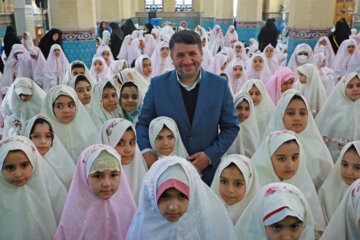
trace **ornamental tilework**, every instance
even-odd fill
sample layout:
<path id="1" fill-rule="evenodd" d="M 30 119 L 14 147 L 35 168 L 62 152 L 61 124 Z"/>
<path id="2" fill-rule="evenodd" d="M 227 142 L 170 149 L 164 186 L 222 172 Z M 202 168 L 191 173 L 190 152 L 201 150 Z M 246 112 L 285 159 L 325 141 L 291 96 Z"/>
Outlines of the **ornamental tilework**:
<path id="1" fill-rule="evenodd" d="M 86 41 L 95 40 L 96 38 L 96 33 L 94 32 L 64 32 L 63 35 L 63 40 L 64 42 L 69 41 Z"/>
<path id="2" fill-rule="evenodd" d="M 237 28 L 246 29 L 256 29 L 260 28 L 260 23 L 258 22 L 237 22 Z"/>
<path id="3" fill-rule="evenodd" d="M 80 60 L 84 62 L 89 69 L 90 69 L 92 63 L 92 59 L 96 52 L 96 41 L 94 40 L 87 41 L 81 40 L 83 41 L 64 41 L 63 44 L 63 48 L 64 52 L 68 59 L 69 63 L 76 60 Z"/>
<path id="4" fill-rule="evenodd" d="M 317 40 L 321 37 L 327 35 L 328 31 L 313 31 L 295 30 L 289 30 L 289 37 L 295 39 L 313 40 Z"/>

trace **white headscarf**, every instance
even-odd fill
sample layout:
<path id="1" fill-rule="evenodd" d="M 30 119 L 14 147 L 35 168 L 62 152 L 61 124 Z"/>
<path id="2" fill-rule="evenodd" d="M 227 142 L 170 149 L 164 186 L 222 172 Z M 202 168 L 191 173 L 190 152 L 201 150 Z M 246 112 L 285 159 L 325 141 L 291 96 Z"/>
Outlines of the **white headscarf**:
<path id="1" fill-rule="evenodd" d="M 235 58 L 229 65 L 226 69 L 227 74 L 229 77 L 229 84 L 231 89 L 234 94 L 238 93 L 246 81 L 248 80 L 246 75 L 245 72 L 245 66 L 244 62 L 240 59 L 239 58 Z M 233 72 L 233 70 L 235 66 L 241 66 L 243 70 L 243 71 L 242 75 L 240 79 L 235 79 Z"/>
<path id="2" fill-rule="evenodd" d="M 146 174 L 143 180 L 140 196 L 139 207 L 133 218 L 132 223 L 128 231 L 127 238 L 132 240 L 149 239 L 165 240 L 166 239 L 205 239 L 209 240 L 222 239 L 229 239 L 233 240 L 237 239 L 231 220 L 227 214 L 224 206 L 215 194 L 201 179 L 194 166 L 183 158 L 172 156 L 160 159 L 155 162 Z M 160 180 L 176 179 L 189 187 L 189 201 L 187 210 L 181 218 L 175 222 L 170 222 L 163 218 L 159 211 L 157 204 L 157 190 Z"/>
<path id="3" fill-rule="evenodd" d="M 240 58 L 241 60 L 245 62 L 247 60 L 246 51 L 243 43 L 239 41 L 238 41 L 234 44 L 233 49 L 234 53 L 236 58 Z M 239 53 L 238 54 L 235 50 L 237 46 L 241 46 L 241 52 Z"/>
<path id="4" fill-rule="evenodd" d="M 61 81 L 65 75 L 68 69 L 69 65 L 69 63 L 60 45 L 56 44 L 53 44 L 48 55 L 44 69 L 44 73 L 45 75 L 43 81 L 43 89 L 48 93 L 49 89 L 56 85 L 61 84 Z M 55 49 L 60 50 L 60 57 L 56 57 L 54 53 Z"/>
<path id="5" fill-rule="evenodd" d="M 105 61 L 104 58 L 99 55 L 95 55 L 93 58 L 92 63 L 90 70 L 92 76 L 95 83 L 99 82 L 107 78 L 108 66 Z M 102 62 L 104 67 L 102 72 L 100 73 L 95 72 L 94 68 L 94 64 L 97 60 Z"/>
<path id="6" fill-rule="evenodd" d="M 143 71 L 143 63 L 144 59 L 149 59 L 151 63 L 151 60 L 149 56 L 147 55 L 142 55 L 138 57 L 135 62 L 135 68 L 143 77 L 149 84 L 152 77 L 152 73 L 150 76 L 145 76 L 144 72 Z"/>
<path id="7" fill-rule="evenodd" d="M 262 99 L 260 103 L 256 106 L 254 106 L 254 111 L 256 118 L 257 123 L 260 136 L 261 137 L 262 137 L 265 131 L 267 125 L 275 109 L 275 106 L 271 98 L 267 92 L 263 82 L 261 80 L 255 79 L 249 79 L 243 86 L 240 91 L 245 91 L 249 93 L 249 92 L 253 86 L 256 86 L 259 90 L 262 96 Z"/>
<path id="8" fill-rule="evenodd" d="M 250 38 L 249 41 L 250 52 L 255 52 L 257 51 L 259 46 L 258 41 L 254 38 Z"/>
<path id="9" fill-rule="evenodd" d="M 358 225 L 360 218 L 360 178 L 349 187 L 344 196 L 340 204 L 336 210 L 323 235 L 322 236 L 321 240 L 327 240 L 350 239 L 360 239 L 360 231 Z"/>
<path id="10" fill-rule="evenodd" d="M 327 94 L 317 67 L 313 64 L 305 64 L 297 68 L 297 70 L 307 77 L 307 82 L 304 84 L 302 84 L 299 79 L 295 84 L 294 88 L 299 90 L 299 91 L 307 100 L 309 104 L 312 113 L 315 114 L 319 111 L 321 107 L 325 102 L 327 98 Z"/>
<path id="11" fill-rule="evenodd" d="M 298 78 L 297 68 L 303 64 L 300 64 L 297 59 L 298 54 L 303 51 L 308 53 L 307 60 L 304 64 L 307 63 L 314 63 L 313 57 L 313 53 L 312 49 L 308 44 L 304 43 L 297 45 L 294 51 L 291 56 L 287 66 L 294 72 L 295 78 L 295 79 L 299 79 Z"/>
<path id="12" fill-rule="evenodd" d="M 71 157 L 59 139 L 55 134 L 52 141 L 52 145 L 48 152 L 43 156 L 42 156 L 58 177 L 67 189 L 69 189 L 70 185 L 73 175 L 75 167 L 74 161 Z M 34 126 L 35 121 L 38 119 L 43 119 L 47 121 L 53 130 L 53 125 L 50 119 L 39 114 L 28 120 L 22 130 L 22 135 L 30 139 L 31 130 Z M 58 157 L 61 156 L 61 158 Z"/>
<path id="13" fill-rule="evenodd" d="M 325 67 L 320 66 L 322 65 L 322 64 L 326 59 L 325 55 L 323 53 L 319 53 L 314 55 L 314 62 L 318 69 L 324 86 L 327 94 L 329 96 L 334 88 L 338 81 L 336 77 L 333 76 L 334 71 L 330 68 L 325 66 Z"/>
<path id="14" fill-rule="evenodd" d="M 128 52 L 130 47 L 131 41 L 131 35 L 126 35 L 124 39 L 120 49 L 119 53 L 117 57 L 119 59 L 123 59 L 127 60 L 128 58 Z"/>
<path id="15" fill-rule="evenodd" d="M 262 240 L 267 239 L 264 222 L 264 217 L 284 207 L 297 215 L 300 214 L 303 216 L 302 222 L 303 222 L 300 240 L 313 240 L 315 239 L 313 214 L 310 209 L 310 205 L 301 191 L 296 187 L 290 184 L 282 183 L 271 183 L 261 188 L 255 196 L 254 200 L 250 202 L 250 203 L 241 216 L 235 227 L 235 231 L 239 238 L 246 240 Z M 283 215 L 284 217 L 293 215 Z"/>
<path id="16" fill-rule="evenodd" d="M 332 64 L 335 59 L 335 54 L 333 49 L 329 40 L 326 36 L 322 36 L 317 42 L 314 48 L 314 54 L 323 53 L 326 58 L 327 62 L 327 66 L 332 66 Z M 326 45 L 320 45 L 321 40 L 322 41 L 324 40 L 326 41 Z"/>
<path id="17" fill-rule="evenodd" d="M 156 47 L 157 42 L 156 41 L 152 35 L 153 34 L 146 34 L 145 37 L 145 43 L 144 54 L 149 55 L 147 56 L 151 56 L 153 53 Z"/>
<path id="18" fill-rule="evenodd" d="M 302 145 L 304 150 L 304 154 L 306 162 L 306 166 L 309 172 L 314 184 L 317 190 L 319 189 L 331 170 L 333 166 L 333 162 L 329 151 L 324 142 L 322 137 L 312 116 L 307 102 L 305 98 L 296 90 L 290 89 L 284 93 L 277 106 L 273 115 L 268 124 L 264 137 L 273 131 L 286 130 L 283 121 L 286 109 L 294 96 L 300 96 L 304 102 L 308 110 L 308 119 L 306 128 L 302 132 L 297 134 L 298 138 Z"/>
<path id="19" fill-rule="evenodd" d="M 108 51 L 110 56 L 109 59 L 109 61 L 110 63 L 114 61 L 114 58 L 110 48 L 108 45 L 103 45 L 101 46 L 97 49 L 96 54 L 97 55 L 101 56 L 103 52 Z M 108 66 L 109 68 L 109 65 Z"/>
<path id="20" fill-rule="evenodd" d="M 32 72 L 32 78 L 36 83 L 41 84 L 41 79 L 44 73 L 45 63 L 46 65 L 46 60 L 39 47 L 34 46 L 33 47 L 29 49 L 29 54 L 32 55 L 36 55 L 37 57 L 37 59 L 36 60 L 30 57 L 31 66 Z"/>
<path id="21" fill-rule="evenodd" d="M 236 223 L 251 200 L 252 200 L 259 189 L 259 185 L 257 177 L 256 170 L 250 159 L 245 156 L 237 154 L 232 154 L 234 155 L 229 155 L 223 158 L 220 163 L 215 173 L 213 181 L 211 185 L 211 188 L 222 201 L 227 209 L 228 213 L 232 220 L 235 225 Z M 241 201 L 232 205 L 227 205 L 223 200 L 220 194 L 220 176 L 224 169 L 228 167 L 232 163 L 236 165 L 236 166 L 244 177 L 245 182 L 246 186 L 246 193 Z"/>
<path id="22" fill-rule="evenodd" d="M 224 40 L 224 45 L 228 47 L 232 48 L 235 42 L 239 40 L 238 35 L 234 26 L 235 25 L 230 25 L 225 35 Z M 234 32 L 231 32 L 232 31 Z"/>
<path id="23" fill-rule="evenodd" d="M 169 48 L 169 44 L 166 42 L 162 41 L 157 47 L 154 51 L 152 57 L 151 55 L 152 70 L 152 74 L 153 76 L 157 76 L 161 74 L 170 68 L 174 68 L 171 57 L 170 56 L 170 52 L 169 54 L 165 59 L 161 57 L 161 52 L 160 54 L 161 49 L 165 47 Z"/>
<path id="24" fill-rule="evenodd" d="M 157 155 L 161 155 L 156 151 L 155 144 L 155 140 L 158 135 L 165 125 L 172 132 L 175 137 L 175 146 L 173 150 L 170 154 L 172 156 L 178 156 L 187 159 L 189 155 L 188 154 L 186 149 L 182 141 L 176 122 L 172 119 L 168 117 L 162 116 L 154 119 L 150 122 L 149 127 L 149 138 L 150 142 L 153 152 L 157 154 Z"/>
<path id="25" fill-rule="evenodd" d="M 7 182 L 0 171 L 0 204 L 2 211 L 0 215 L 1 228 L 0 235 L 0 239 L 52 239 L 57 227 L 65 201 L 66 195 L 66 190 L 56 175 L 46 162 L 40 155 L 31 141 L 23 136 L 14 136 L 0 142 L 0 169 L 2 169 L 5 159 L 9 152 L 13 150 L 19 150 L 25 153 L 29 160 L 33 168 L 31 179 L 23 186 L 19 187 Z M 14 226 L 22 226 L 21 229 Z"/>
<path id="26" fill-rule="evenodd" d="M 90 114 L 94 122 L 95 122 L 99 129 L 101 128 L 105 121 L 115 118 L 119 118 L 123 117 L 123 113 L 120 107 L 119 102 L 119 98 L 117 98 L 117 105 L 115 110 L 111 112 L 107 111 L 103 106 L 102 95 L 103 97 L 103 92 L 105 85 L 109 83 L 113 86 L 113 84 L 110 80 L 104 79 L 96 84 L 93 88 L 93 92 L 90 104 Z M 116 93 L 116 88 L 115 91 Z"/>
<path id="27" fill-rule="evenodd" d="M 341 149 L 346 143 L 360 139 L 360 100 L 352 101 L 346 96 L 345 92 L 347 84 L 349 83 L 351 79 L 357 76 L 359 78 L 358 74 L 355 72 L 346 75 L 341 79 L 330 96 L 329 96 L 327 100 L 316 117 L 316 122 L 323 137 L 331 153 L 333 160 L 337 159 Z"/>
<path id="28" fill-rule="evenodd" d="M 360 141 L 354 141 L 345 145 L 340 154 L 336 162 L 334 167 L 325 181 L 319 191 L 319 197 L 322 207 L 326 221 L 329 222 L 341 201 L 345 193 L 350 186 L 346 184 L 341 176 L 341 168 L 343 156 L 350 147 L 354 146 L 358 155 L 360 155 Z"/>
<path id="29" fill-rule="evenodd" d="M 339 78 L 343 77 L 345 74 L 353 72 L 360 72 L 360 52 L 355 40 L 351 39 L 347 39 L 342 42 L 337 52 L 335 59 L 333 63 L 332 68 L 336 77 Z M 355 46 L 355 50 L 353 54 L 351 55 L 348 53 L 347 48 L 349 46 Z"/>
<path id="30" fill-rule="evenodd" d="M 213 56 L 215 56 L 217 53 L 219 49 L 224 47 L 224 38 L 223 34 L 219 25 L 215 25 L 213 29 L 212 29 L 210 33 L 209 44 L 209 49 Z M 220 30 L 218 34 L 217 31 L 217 30 Z"/>
<path id="31" fill-rule="evenodd" d="M 246 71 L 245 72 L 248 78 L 251 79 L 260 79 L 265 85 L 271 76 L 272 75 L 270 70 L 265 59 L 266 59 L 265 55 L 263 53 L 259 52 L 258 52 L 254 54 L 248 63 L 246 67 Z M 263 65 L 263 69 L 260 71 L 259 72 L 254 70 L 252 65 L 255 57 L 260 57 L 262 58 L 264 63 Z"/>
<path id="32" fill-rule="evenodd" d="M 141 49 L 140 50 L 139 44 L 140 46 L 140 41 L 143 41 L 145 45 L 145 39 L 142 36 L 141 38 L 133 39 L 130 45 L 130 47 L 128 53 L 128 61 L 131 66 L 132 64 L 137 58 L 143 54 L 145 54 L 144 50 L 145 50 L 145 46 L 144 45 L 144 49 Z"/>
<path id="33" fill-rule="evenodd" d="M 126 64 L 126 69 L 128 66 L 128 64 L 126 60 L 124 59 L 120 59 L 122 60 L 115 60 L 112 62 L 111 63 L 108 69 L 107 76 L 108 79 L 112 78 L 115 74 L 117 74 L 120 69 L 122 69 L 124 64 Z"/>
<path id="34" fill-rule="evenodd" d="M 4 132 L 4 136 L 8 136 L 9 132 L 11 128 L 15 128 L 14 121 L 17 120 L 24 124 L 26 120 L 27 120 L 39 113 L 45 98 L 45 93 L 35 82 L 28 78 L 20 77 L 15 80 L 9 89 L 6 95 L 1 104 L 1 110 L 3 114 L 5 121 Z M 17 91 L 23 92 L 25 91 L 31 93 L 32 96 L 30 100 L 26 101 L 22 101 L 18 96 Z"/>
<path id="35" fill-rule="evenodd" d="M 109 45 L 110 41 L 110 32 L 108 30 L 104 30 L 102 34 L 103 36 L 101 45 L 103 46 L 105 45 Z"/>
<path id="36" fill-rule="evenodd" d="M 214 57 L 214 58 L 209 68 L 209 71 L 217 75 L 219 75 L 221 73 L 226 72 L 226 66 L 222 71 L 221 69 L 226 62 L 227 64 L 227 56 L 221 53 L 217 53 Z"/>
<path id="37" fill-rule="evenodd" d="M 76 92 L 72 87 L 65 85 L 60 85 L 51 89 L 46 96 L 43 107 L 42 108 L 41 113 L 47 117 L 52 121 L 54 133 L 56 134 L 63 144 L 66 149 L 74 160 L 78 158 L 81 152 L 87 147 L 93 144 L 100 143 L 101 139 L 96 127 L 91 118 L 78 98 Z M 74 119 L 70 123 L 66 124 L 59 122 L 55 116 L 53 109 L 53 104 L 59 96 L 67 96 L 73 99 L 75 103 L 76 109 L 76 114 Z"/>
<path id="38" fill-rule="evenodd" d="M 227 154 L 239 154 L 244 155 L 248 157 L 252 157 L 252 156 L 256 150 L 260 143 L 261 138 L 259 133 L 253 102 L 251 98 L 247 92 L 240 92 L 235 95 L 234 100 L 234 105 L 235 109 L 242 101 L 247 101 L 250 107 L 250 113 L 248 118 L 243 122 L 239 122 L 240 129 L 236 138 L 230 147 L 227 151 Z"/>
<path id="39" fill-rule="evenodd" d="M 73 64 L 82 64 L 84 66 L 85 70 L 85 74 L 84 74 L 91 84 L 92 86 L 94 83 L 93 78 L 91 73 L 85 64 L 85 63 L 79 60 L 75 60 L 77 61 L 74 61 L 69 65 L 65 75 L 62 80 L 61 83 L 61 84 L 65 85 L 69 85 L 70 82 L 73 77 L 71 71 L 72 73 L 72 68 Z"/>
<path id="40" fill-rule="evenodd" d="M 141 74 L 135 69 L 131 68 L 127 68 L 120 72 L 119 76 L 122 82 L 124 83 L 128 81 L 133 81 L 129 79 L 128 78 L 127 76 L 129 72 L 133 75 L 135 84 L 140 88 L 142 92 L 142 96 L 145 96 L 149 86 L 149 84 Z"/>
<path id="41" fill-rule="evenodd" d="M 274 47 L 270 44 L 269 44 L 264 48 L 263 53 L 265 56 L 265 60 L 268 66 L 271 73 L 272 74 L 274 74 L 279 67 L 279 63 L 275 55 L 275 51 Z M 274 52 L 274 55 L 270 58 L 266 57 L 266 55 L 265 53 L 267 48 L 272 48 Z"/>
<path id="42" fill-rule="evenodd" d="M 140 190 L 142 181 L 145 174 L 147 170 L 147 165 L 137 144 L 136 143 L 135 154 L 134 158 L 129 165 L 122 165 L 130 187 L 134 196 L 135 201 L 138 203 Z M 129 127 L 134 131 L 136 137 L 136 131 L 134 125 L 130 121 L 120 118 L 116 119 L 111 119 L 106 121 L 103 126 L 102 131 L 102 140 L 103 144 L 107 144 L 114 148 L 117 146 L 120 140 Z"/>
<path id="43" fill-rule="evenodd" d="M 206 40 L 206 44 L 204 48 L 203 46 L 202 49 L 203 55 L 201 65 L 203 69 L 207 71 L 211 71 L 211 69 L 210 67 L 214 60 L 214 58 L 208 47 L 209 44 L 208 43 L 206 34 L 201 37 L 201 40 L 205 39 Z"/>
<path id="44" fill-rule="evenodd" d="M 28 52 L 22 44 L 14 44 L 12 47 L 11 51 L 7 59 L 4 63 L 4 69 L 2 77 L 1 75 L 0 88 L 6 87 L 10 87 L 10 86 L 13 82 L 15 80 L 14 77 L 24 77 L 31 78 L 32 75 L 31 66 L 30 56 Z M 16 59 L 14 54 L 22 52 L 21 57 L 20 59 L 20 55 L 19 53 L 17 59 Z"/>
<path id="45" fill-rule="evenodd" d="M 320 231 L 325 229 L 325 222 L 316 190 L 313 184 L 308 171 L 306 168 L 306 155 L 304 154 L 304 150 L 300 141 L 294 132 L 285 130 L 286 131 L 278 131 L 270 133 L 262 142 L 251 159 L 256 169 L 260 186 L 264 186 L 267 184 L 275 182 L 283 182 L 292 184 L 298 187 L 304 194 L 310 205 L 314 218 L 316 226 L 316 230 Z M 295 174 L 291 179 L 285 180 L 281 180 L 276 174 L 272 163 L 271 158 L 274 153 L 281 145 L 290 140 L 295 140 L 299 147 L 299 163 L 298 168 Z"/>
<path id="46" fill-rule="evenodd" d="M 31 36 L 29 32 L 24 32 L 24 33 L 27 37 L 27 39 L 24 39 L 24 37 L 22 37 L 21 42 L 27 50 L 28 50 L 33 47 L 34 47 L 34 44 Z"/>

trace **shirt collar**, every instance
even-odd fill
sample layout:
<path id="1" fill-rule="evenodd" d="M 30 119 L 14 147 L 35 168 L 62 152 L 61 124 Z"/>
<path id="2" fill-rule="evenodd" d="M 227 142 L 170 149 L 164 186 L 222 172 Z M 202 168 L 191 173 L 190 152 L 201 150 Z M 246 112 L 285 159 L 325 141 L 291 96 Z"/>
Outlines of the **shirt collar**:
<path id="1" fill-rule="evenodd" d="M 200 69 L 200 73 L 198 79 L 191 85 L 193 86 L 188 86 L 182 83 L 177 72 L 176 73 L 177 81 L 186 91 L 190 91 L 194 89 L 197 85 L 198 84 L 200 83 L 201 79 L 202 72 Z"/>

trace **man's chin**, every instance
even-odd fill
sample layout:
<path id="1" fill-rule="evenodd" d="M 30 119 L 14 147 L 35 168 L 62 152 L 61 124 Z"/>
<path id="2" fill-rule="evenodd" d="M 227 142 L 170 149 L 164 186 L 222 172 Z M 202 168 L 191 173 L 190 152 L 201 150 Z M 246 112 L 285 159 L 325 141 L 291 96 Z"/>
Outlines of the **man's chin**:
<path id="1" fill-rule="evenodd" d="M 177 70 L 178 73 L 181 78 L 191 78 L 195 77 L 199 74 L 200 68 L 198 69 L 193 72 L 189 73 L 185 73 L 181 71 Z"/>

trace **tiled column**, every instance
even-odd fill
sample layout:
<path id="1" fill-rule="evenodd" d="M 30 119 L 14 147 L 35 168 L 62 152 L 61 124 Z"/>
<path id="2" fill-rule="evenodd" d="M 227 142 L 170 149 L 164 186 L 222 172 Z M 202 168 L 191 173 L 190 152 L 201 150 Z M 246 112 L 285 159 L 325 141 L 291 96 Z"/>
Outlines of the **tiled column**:
<path id="1" fill-rule="evenodd" d="M 249 44 L 248 39 L 253 38 L 257 39 L 257 37 L 260 31 L 260 22 L 262 19 L 263 0 L 238 0 L 236 21 L 237 23 L 237 30 L 240 40 L 245 40 Z"/>
<path id="2" fill-rule="evenodd" d="M 288 59 L 291 57 L 292 53 L 297 45 L 301 43 L 305 43 L 309 44 L 313 48 L 316 44 L 317 40 L 321 37 L 326 35 L 329 31 L 333 23 L 335 7 L 335 1 L 331 0 L 291 0 L 288 6 L 289 8 L 289 36 L 288 55 Z"/>
<path id="3" fill-rule="evenodd" d="M 23 35 L 24 32 L 29 32 L 33 39 L 34 37 L 35 39 L 35 29 L 33 9 L 31 3 L 31 1 L 25 0 L 16 0 L 18 1 L 14 1 L 14 14 L 17 33 L 18 36 Z"/>
<path id="4" fill-rule="evenodd" d="M 63 49 L 69 61 L 80 60 L 84 62 L 90 68 L 93 55 L 96 53 L 96 24 L 95 1 L 91 0 L 54 0 L 49 3 L 49 7 L 51 19 L 51 28 L 57 28 L 63 31 Z"/>
<path id="5" fill-rule="evenodd" d="M 216 24 L 220 25 L 220 26 L 223 30 L 224 34 L 225 34 L 229 26 L 233 24 L 233 1 L 231 0 L 216 0 L 215 16 L 215 20 Z"/>

